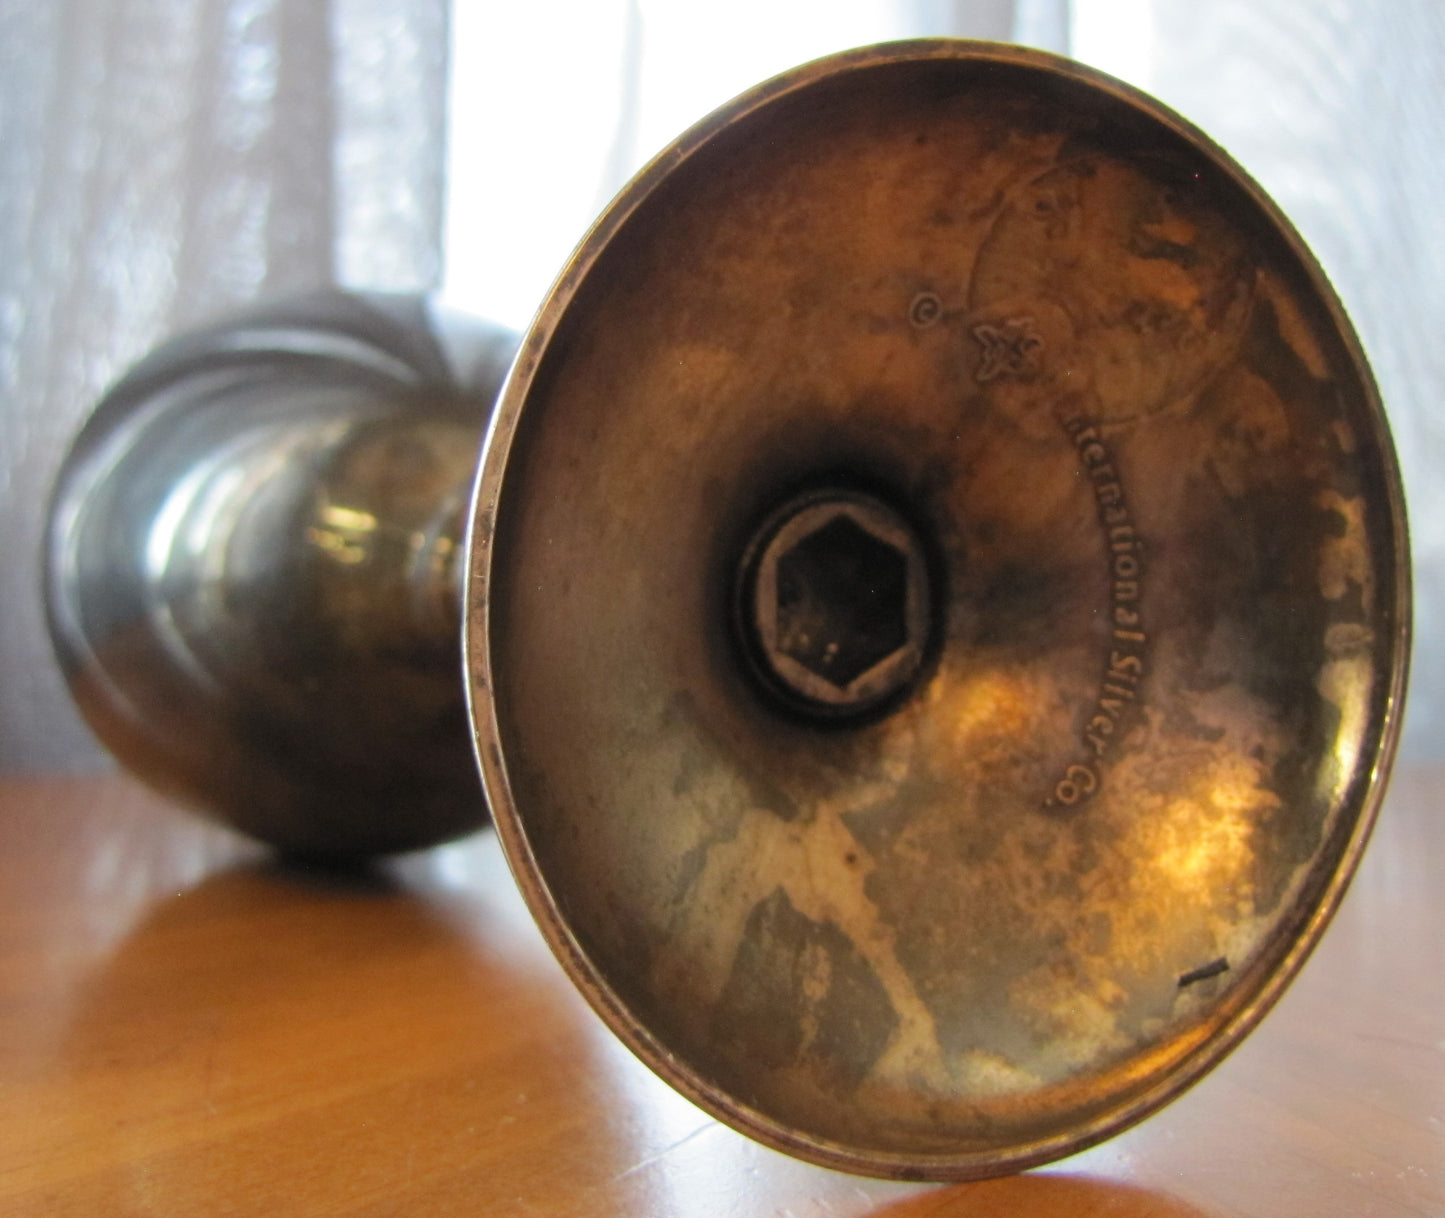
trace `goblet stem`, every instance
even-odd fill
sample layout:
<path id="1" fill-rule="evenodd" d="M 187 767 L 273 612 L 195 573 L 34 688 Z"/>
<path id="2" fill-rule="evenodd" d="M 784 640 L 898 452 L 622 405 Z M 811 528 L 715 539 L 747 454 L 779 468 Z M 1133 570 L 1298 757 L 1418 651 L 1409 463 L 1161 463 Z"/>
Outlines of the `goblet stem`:
<path id="1" fill-rule="evenodd" d="M 419 298 L 364 297 L 328 292 L 233 317 L 165 344 L 120 380 L 100 403 L 62 468 L 50 510 L 45 597 L 52 637 L 73 697 L 90 726 L 113 753 L 141 777 L 241 830 L 291 852 L 337 855 L 399 851 L 454 838 L 484 823 L 485 805 L 469 742 L 460 657 L 462 537 L 482 433 L 515 345 L 514 335 L 483 323 L 438 314 Z"/>

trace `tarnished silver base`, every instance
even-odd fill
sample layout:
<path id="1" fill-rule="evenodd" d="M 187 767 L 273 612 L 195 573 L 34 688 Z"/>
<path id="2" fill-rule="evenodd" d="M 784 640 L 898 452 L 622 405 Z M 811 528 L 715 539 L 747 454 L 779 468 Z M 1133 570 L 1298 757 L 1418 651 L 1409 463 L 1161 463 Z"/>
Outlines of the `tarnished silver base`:
<path id="1" fill-rule="evenodd" d="M 78 702 L 103 739 L 133 768 L 286 850 L 336 854 L 405 849 L 459 834 L 481 821 L 457 650 L 464 545 L 468 673 L 475 744 L 508 859 L 558 957 L 599 1012 L 644 1061 L 707 1110 L 767 1144 L 836 1168 L 908 1178 L 989 1176 L 1073 1153 L 1141 1119 L 1204 1074 L 1265 1015 L 1320 935 L 1364 849 L 1399 732 L 1411 625 L 1403 496 L 1382 408 L 1350 326 L 1299 237 L 1235 164 L 1177 116 L 1114 81 L 1049 56 L 988 44 L 929 42 L 865 50 L 807 66 L 748 93 L 686 135 L 624 192 L 580 247 L 537 319 L 496 410 L 464 544 L 463 522 L 482 425 L 512 345 L 483 330 L 462 375 L 421 304 L 328 296 L 221 325 L 166 347 L 111 391 L 65 467 L 54 505 L 48 591 L 53 633 Z"/>

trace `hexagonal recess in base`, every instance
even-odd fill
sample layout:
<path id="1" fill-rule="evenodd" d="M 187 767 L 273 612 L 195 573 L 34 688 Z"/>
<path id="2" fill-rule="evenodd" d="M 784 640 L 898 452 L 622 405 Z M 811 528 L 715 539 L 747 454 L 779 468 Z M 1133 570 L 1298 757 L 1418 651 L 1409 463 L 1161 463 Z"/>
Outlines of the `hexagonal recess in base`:
<path id="1" fill-rule="evenodd" d="M 797 709 L 829 720 L 868 713 L 904 690 L 918 673 L 924 658 L 933 617 L 924 545 L 902 514 L 876 496 L 849 490 L 816 490 L 794 497 L 769 516 L 749 546 L 741 574 L 738 612 L 757 667 L 769 686 Z"/>

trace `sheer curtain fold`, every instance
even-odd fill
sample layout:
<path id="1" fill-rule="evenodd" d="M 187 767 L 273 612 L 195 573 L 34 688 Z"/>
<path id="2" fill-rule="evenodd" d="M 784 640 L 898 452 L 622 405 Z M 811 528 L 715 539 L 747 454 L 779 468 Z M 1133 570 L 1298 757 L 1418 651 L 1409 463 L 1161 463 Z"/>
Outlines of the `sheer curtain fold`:
<path id="1" fill-rule="evenodd" d="M 900 39 L 947 36 L 1019 42 L 1062 54 L 1068 50 L 1070 0 L 734 0 L 725 5 L 682 0 L 554 0 L 541 4 L 455 0 L 449 146 L 445 295 L 456 306 L 522 328 L 591 221 L 640 167 L 694 123 L 741 92 L 800 63 L 854 47 Z"/>
<path id="2" fill-rule="evenodd" d="M 99 754 L 69 706 L 45 641 L 39 595 L 39 555 L 45 503 L 62 452 L 106 384 L 169 332 L 259 296 L 334 283 L 397 290 L 430 289 L 439 275 L 448 5 L 440 0 L 0 0 L 0 458 L 0 570 L 0 770 L 61 768 L 93 761 Z"/>

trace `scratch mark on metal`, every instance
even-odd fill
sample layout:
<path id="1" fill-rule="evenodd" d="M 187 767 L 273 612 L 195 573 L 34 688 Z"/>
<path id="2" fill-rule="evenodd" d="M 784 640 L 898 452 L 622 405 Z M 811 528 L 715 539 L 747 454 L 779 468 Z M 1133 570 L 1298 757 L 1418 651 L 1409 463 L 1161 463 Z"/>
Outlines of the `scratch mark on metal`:
<path id="1" fill-rule="evenodd" d="M 1181 989 L 1195 983 L 1218 975 L 1227 971 L 1230 966 L 1223 956 L 1213 961 L 1181 975 L 1178 980 L 1178 985 Z"/>

